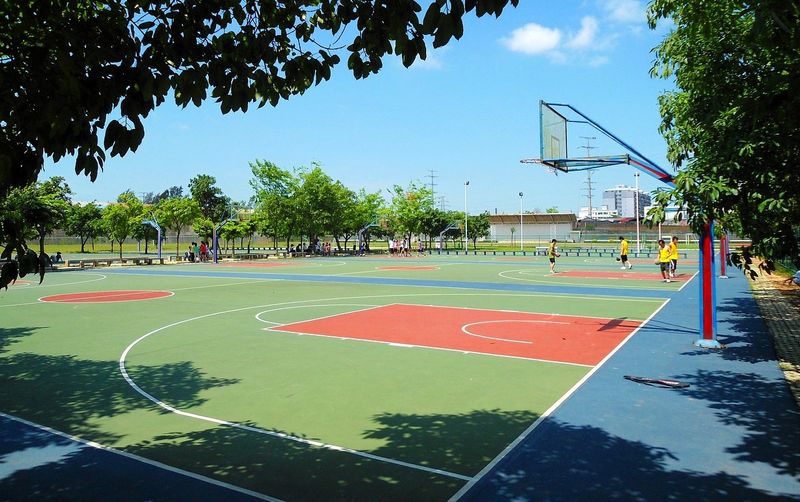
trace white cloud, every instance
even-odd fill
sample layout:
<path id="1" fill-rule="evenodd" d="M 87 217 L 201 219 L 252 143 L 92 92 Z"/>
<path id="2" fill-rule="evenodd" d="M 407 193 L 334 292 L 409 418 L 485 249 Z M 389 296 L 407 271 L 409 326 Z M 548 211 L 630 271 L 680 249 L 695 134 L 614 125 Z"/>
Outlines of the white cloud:
<path id="1" fill-rule="evenodd" d="M 513 31 L 509 37 L 501 39 L 501 43 L 507 47 L 510 51 L 532 55 L 541 54 L 545 54 L 557 48 L 561 41 L 562 35 L 561 30 L 549 28 L 534 23 L 530 23 Z"/>
<path id="2" fill-rule="evenodd" d="M 645 22 L 645 12 L 643 7 L 638 0 L 600 0 L 601 6 L 610 20 L 623 23 Z"/>
<path id="3" fill-rule="evenodd" d="M 411 68 L 426 70 L 439 70 L 443 68 L 443 60 L 430 52 L 429 51 L 424 60 L 417 58 L 412 65 Z"/>
<path id="4" fill-rule="evenodd" d="M 591 49 L 597 44 L 596 37 L 598 29 L 598 24 L 596 19 L 590 16 L 586 16 L 581 21 L 581 27 L 579 31 L 568 40 L 567 44 L 570 48 L 577 49 Z"/>

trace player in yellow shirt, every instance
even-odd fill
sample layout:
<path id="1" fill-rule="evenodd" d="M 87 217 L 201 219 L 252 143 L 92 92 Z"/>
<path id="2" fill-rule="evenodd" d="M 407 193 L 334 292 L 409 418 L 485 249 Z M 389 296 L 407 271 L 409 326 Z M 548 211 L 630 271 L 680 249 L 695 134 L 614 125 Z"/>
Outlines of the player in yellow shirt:
<path id="1" fill-rule="evenodd" d="M 557 247 L 557 239 L 552 239 L 548 249 L 548 254 L 550 265 L 550 273 L 555 275 L 555 264 L 556 262 L 555 258 L 560 257 Z"/>
<path id="2" fill-rule="evenodd" d="M 624 236 L 619 236 L 620 244 L 620 253 L 621 269 L 623 270 L 632 268 L 632 264 L 628 260 L 629 245 L 627 241 Z"/>
<path id="3" fill-rule="evenodd" d="M 669 245 L 671 265 L 670 276 L 674 278 L 676 273 L 678 258 L 679 258 L 678 251 L 678 237 L 673 236 Z"/>
<path id="4" fill-rule="evenodd" d="M 671 282 L 668 276 L 669 271 L 671 263 L 670 256 L 670 249 L 666 245 L 664 239 L 659 239 L 658 243 L 659 247 L 658 253 L 659 253 L 658 257 L 655 261 L 655 263 L 660 265 L 660 269 L 662 277 L 662 282 Z"/>

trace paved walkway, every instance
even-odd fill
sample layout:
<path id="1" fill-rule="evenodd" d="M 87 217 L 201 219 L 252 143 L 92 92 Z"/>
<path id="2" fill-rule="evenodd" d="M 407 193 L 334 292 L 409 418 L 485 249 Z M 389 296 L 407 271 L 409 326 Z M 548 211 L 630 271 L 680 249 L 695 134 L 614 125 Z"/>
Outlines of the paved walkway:
<path id="1" fill-rule="evenodd" d="M 790 286 L 784 285 L 782 277 L 763 274 L 751 283 L 756 301 L 773 340 L 780 367 L 783 371 L 795 400 L 800 408 L 800 288 L 794 285 Z"/>

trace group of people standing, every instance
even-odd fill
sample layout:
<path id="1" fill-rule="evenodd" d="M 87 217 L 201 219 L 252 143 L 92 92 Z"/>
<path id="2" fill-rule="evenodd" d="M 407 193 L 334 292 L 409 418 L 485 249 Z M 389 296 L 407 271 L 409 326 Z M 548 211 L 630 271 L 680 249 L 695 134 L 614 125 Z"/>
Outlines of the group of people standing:
<path id="1" fill-rule="evenodd" d="M 195 242 L 191 242 L 184 256 L 185 260 L 191 262 L 208 262 L 211 258 L 211 254 L 209 246 L 204 240 L 199 243 Z"/>
<path id="2" fill-rule="evenodd" d="M 409 239 L 388 239 L 388 247 L 390 256 L 402 256 L 407 257 L 411 256 L 412 251 L 411 244 Z M 424 246 L 422 240 L 417 241 L 416 250 L 419 255 L 424 254 Z"/>
<path id="3" fill-rule="evenodd" d="M 659 248 L 657 257 L 654 263 L 659 265 L 662 277 L 662 282 L 671 283 L 671 278 L 675 278 L 679 256 L 678 247 L 678 237 L 673 236 L 668 244 L 664 239 L 658 239 Z M 624 236 L 620 236 L 620 255 L 621 269 L 631 269 L 632 265 L 628 259 L 629 245 Z"/>

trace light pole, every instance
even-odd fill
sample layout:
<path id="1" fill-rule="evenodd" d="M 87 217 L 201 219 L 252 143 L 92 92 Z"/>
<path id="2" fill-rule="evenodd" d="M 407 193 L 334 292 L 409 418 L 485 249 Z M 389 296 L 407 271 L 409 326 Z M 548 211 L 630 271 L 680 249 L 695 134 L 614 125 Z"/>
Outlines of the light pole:
<path id="1" fill-rule="evenodd" d="M 634 173 L 635 179 L 635 185 L 636 190 L 635 195 L 635 202 L 636 230 L 637 251 L 637 255 L 640 254 L 640 235 L 639 212 L 639 179 L 640 173 L 636 172 Z"/>
<path id="2" fill-rule="evenodd" d="M 524 237 L 523 226 L 523 192 L 519 192 L 520 202 L 520 250 L 524 252 L 523 235 Z"/>
<path id="3" fill-rule="evenodd" d="M 465 244 L 464 249 L 466 254 L 468 250 L 468 223 L 467 200 L 467 188 L 470 182 L 467 180 L 464 184 L 464 197 L 465 219 L 464 231 L 465 239 Z"/>

